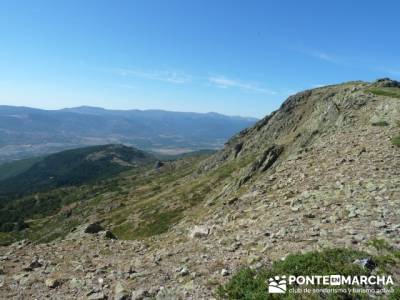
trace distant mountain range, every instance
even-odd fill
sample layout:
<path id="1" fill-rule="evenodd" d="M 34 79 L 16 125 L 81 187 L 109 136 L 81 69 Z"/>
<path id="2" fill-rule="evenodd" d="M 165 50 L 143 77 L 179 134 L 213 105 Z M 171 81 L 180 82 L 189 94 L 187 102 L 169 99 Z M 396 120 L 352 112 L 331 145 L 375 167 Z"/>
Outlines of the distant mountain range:
<path id="1" fill-rule="evenodd" d="M 236 117 L 227 116 L 215 113 L 198 113 L 176 112 L 157 110 L 108 110 L 101 108 L 85 106 L 58 110 L 44 110 L 25 107 L 0 106 L 0 162 L 46 154 L 68 149 L 100 144 L 121 143 L 134 146 L 144 150 L 157 152 L 163 154 L 177 154 L 202 149 L 216 149 L 222 147 L 225 141 L 234 134 L 254 124 L 258 120 L 254 118 Z"/>

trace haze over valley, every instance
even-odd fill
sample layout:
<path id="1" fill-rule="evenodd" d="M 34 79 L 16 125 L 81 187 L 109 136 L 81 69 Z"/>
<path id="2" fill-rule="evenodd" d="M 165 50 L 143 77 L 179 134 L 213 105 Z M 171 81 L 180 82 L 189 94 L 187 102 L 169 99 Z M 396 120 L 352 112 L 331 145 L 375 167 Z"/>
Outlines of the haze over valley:
<path id="1" fill-rule="evenodd" d="M 42 110 L 24 107 L 0 106 L 0 163 L 13 160 L 49 154 L 63 150 L 93 145 L 112 144 L 120 143 L 133 146 L 137 148 L 167 156 L 171 156 L 189 152 L 207 149 L 215 150 L 221 148 L 228 138 L 255 123 L 258 119 L 246 117 L 234 117 L 213 113 L 202 114 L 198 113 L 174 112 L 159 110 L 109 110 L 93 107 L 80 107 L 57 110 Z"/>

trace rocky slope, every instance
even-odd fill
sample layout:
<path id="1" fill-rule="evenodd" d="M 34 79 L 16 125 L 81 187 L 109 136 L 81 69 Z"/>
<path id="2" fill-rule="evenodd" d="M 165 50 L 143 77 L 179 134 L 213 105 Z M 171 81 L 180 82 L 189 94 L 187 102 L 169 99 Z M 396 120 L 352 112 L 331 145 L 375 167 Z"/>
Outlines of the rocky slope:
<path id="1" fill-rule="evenodd" d="M 306 91 L 289 97 L 277 111 L 232 138 L 222 150 L 208 158 L 167 164 L 159 169 L 143 174 L 142 181 L 147 177 L 158 184 L 158 189 L 144 181 L 140 184 L 131 177 L 125 177 L 124 194 L 104 195 L 91 200 L 102 209 L 89 212 L 83 205 L 76 208 L 87 213 L 81 219 L 86 222 L 101 221 L 102 226 L 110 230 L 120 239 L 110 239 L 112 235 L 99 229 L 94 233 L 85 233 L 85 227 L 79 227 L 63 239 L 44 244 L 38 244 L 22 241 L 0 249 L 3 273 L 0 277 L 0 293 L 4 298 L 97 299 L 141 299 L 153 297 L 160 299 L 213 299 L 217 285 L 224 282 L 242 266 L 249 266 L 257 270 L 290 253 L 322 249 L 333 246 L 348 247 L 375 253 L 370 241 L 385 240 L 396 249 L 400 248 L 400 150 L 395 139 L 400 133 L 400 94 L 399 83 L 385 79 L 373 83 L 353 82 Z M 395 282 L 399 282 L 399 263 L 394 261 L 391 270 L 395 278 Z M 154 230 L 170 216 L 175 212 L 164 230 Z M 170 178 L 165 174 L 177 174 Z M 120 240 L 128 237 L 135 240 Z M 152 230 L 157 234 L 146 234 Z"/>

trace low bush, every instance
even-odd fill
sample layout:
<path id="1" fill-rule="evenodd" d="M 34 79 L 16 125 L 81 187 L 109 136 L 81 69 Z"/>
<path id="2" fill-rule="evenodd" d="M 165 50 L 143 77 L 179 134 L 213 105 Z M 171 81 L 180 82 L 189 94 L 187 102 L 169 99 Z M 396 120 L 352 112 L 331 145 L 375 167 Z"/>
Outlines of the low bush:
<path id="1" fill-rule="evenodd" d="M 274 262 L 271 267 L 258 271 L 246 268 L 240 270 L 224 285 L 219 287 L 217 291 L 217 296 L 222 299 L 264 300 L 265 299 L 367 299 L 369 295 L 363 294 L 349 294 L 345 293 L 319 294 L 295 294 L 291 293 L 279 294 L 269 294 L 267 290 L 268 286 L 268 279 L 275 276 L 292 275 L 296 276 L 327 275 L 358 276 L 371 274 L 371 269 L 359 265 L 354 263 L 355 260 L 369 258 L 376 264 L 376 268 L 382 268 L 385 266 L 379 266 L 379 260 L 365 252 L 343 248 L 337 248 L 333 249 L 326 249 L 322 251 L 314 251 L 303 254 L 292 254 L 286 257 L 286 259 Z M 328 288 L 338 288 L 332 286 Z M 343 285 L 339 288 L 345 288 Z M 311 286 L 317 288 L 318 286 Z"/>
<path id="2" fill-rule="evenodd" d="M 400 135 L 396 136 L 391 139 L 392 144 L 396 146 L 400 147 Z"/>

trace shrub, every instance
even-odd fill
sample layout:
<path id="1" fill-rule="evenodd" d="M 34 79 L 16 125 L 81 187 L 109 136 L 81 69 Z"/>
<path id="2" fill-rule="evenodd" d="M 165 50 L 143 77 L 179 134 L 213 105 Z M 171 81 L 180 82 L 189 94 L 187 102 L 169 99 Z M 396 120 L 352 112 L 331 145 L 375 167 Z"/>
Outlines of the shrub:
<path id="1" fill-rule="evenodd" d="M 400 135 L 397 136 L 392 138 L 391 141 L 393 145 L 400 147 Z"/>
<path id="2" fill-rule="evenodd" d="M 263 300 L 267 298 L 266 287 L 266 282 L 267 278 L 265 272 L 257 272 L 248 268 L 244 268 L 236 273 L 228 283 L 224 286 L 220 286 L 217 292 L 219 297 L 223 298 L 232 299 L 242 299 Z"/>
<path id="3" fill-rule="evenodd" d="M 244 268 L 236 273 L 227 284 L 219 287 L 216 294 L 223 299 L 241 299 L 245 300 L 272 299 L 303 299 L 301 295 L 287 294 L 276 295 L 267 293 L 267 280 L 271 277 L 285 275 L 293 275 L 297 276 L 304 275 L 332 275 L 339 274 L 345 276 L 352 276 L 369 275 L 371 271 L 358 265 L 353 263 L 357 259 L 367 258 L 372 256 L 364 252 L 342 248 L 326 249 L 320 252 L 314 251 L 303 254 L 294 254 L 290 255 L 284 260 L 274 262 L 270 268 L 259 271 L 255 271 L 248 268 Z M 336 299 L 363 299 L 362 297 L 367 295 L 342 294 L 322 295 L 316 294 L 314 295 L 303 295 L 308 299 L 319 299 L 322 297 Z"/>
<path id="4" fill-rule="evenodd" d="M 396 300 L 400 299 L 400 288 L 395 288 L 393 293 L 389 295 L 389 298 L 387 299 L 392 300 Z"/>
<path id="5" fill-rule="evenodd" d="M 389 124 L 388 122 L 381 120 L 379 121 L 374 122 L 373 121 L 372 126 L 388 126 Z"/>

